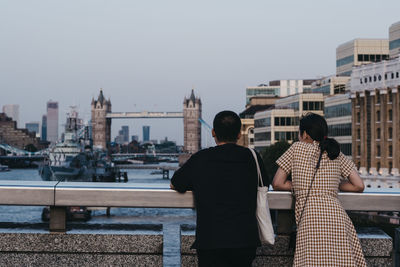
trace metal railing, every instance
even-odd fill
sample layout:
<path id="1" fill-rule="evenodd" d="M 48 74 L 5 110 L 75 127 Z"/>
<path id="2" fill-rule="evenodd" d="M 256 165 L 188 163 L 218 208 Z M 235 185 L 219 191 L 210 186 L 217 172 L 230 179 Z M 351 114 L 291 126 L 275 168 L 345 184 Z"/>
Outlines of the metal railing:
<path id="1" fill-rule="evenodd" d="M 66 227 L 65 216 L 67 206 L 112 207 L 172 208 L 194 208 L 193 194 L 189 192 L 182 194 L 166 188 L 166 185 L 144 184 L 85 183 L 42 181 L 0 181 L 0 205 L 43 206 L 50 206 L 50 232 L 65 232 Z M 339 193 L 339 199 L 345 209 L 353 211 L 400 211 L 400 192 L 394 190 L 383 192 L 374 192 L 370 191 L 362 193 Z M 274 191 L 270 191 L 268 197 L 270 209 L 279 210 L 289 210 L 293 209 L 294 201 L 290 192 Z"/>

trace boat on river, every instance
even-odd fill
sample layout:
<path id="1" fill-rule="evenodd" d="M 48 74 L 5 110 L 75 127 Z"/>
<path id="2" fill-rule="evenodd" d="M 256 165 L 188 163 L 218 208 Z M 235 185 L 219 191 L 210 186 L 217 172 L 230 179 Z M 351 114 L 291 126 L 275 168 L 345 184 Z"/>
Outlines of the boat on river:
<path id="1" fill-rule="evenodd" d="M 9 167 L 6 165 L 1 165 L 0 163 L 0 172 L 10 171 Z"/>
<path id="2" fill-rule="evenodd" d="M 82 136 L 85 136 L 82 125 L 79 123 L 78 114 L 75 110 L 72 110 L 67 117 L 67 122 L 65 127 L 64 140 L 58 143 L 51 148 L 48 155 L 39 167 L 39 174 L 44 181 L 83 181 L 87 182 L 91 181 L 112 182 L 116 181 L 116 176 L 118 175 L 118 171 L 107 157 L 105 151 L 99 150 L 93 151 L 92 147 L 86 141 Z"/>

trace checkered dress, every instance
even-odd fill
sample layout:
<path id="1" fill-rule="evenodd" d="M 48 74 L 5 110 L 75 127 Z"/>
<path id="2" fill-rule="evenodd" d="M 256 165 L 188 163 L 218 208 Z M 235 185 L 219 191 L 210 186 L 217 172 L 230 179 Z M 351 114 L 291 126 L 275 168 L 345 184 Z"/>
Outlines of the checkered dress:
<path id="1" fill-rule="evenodd" d="M 341 205 L 337 197 L 339 185 L 340 181 L 348 177 L 351 171 L 355 168 L 354 163 L 341 153 L 338 158 L 334 160 L 330 160 L 325 152 L 322 157 L 320 167 L 313 183 L 300 225 L 298 225 L 294 266 L 366 266 L 366 264 L 360 244 L 353 225 L 347 214 Z M 296 142 L 277 160 L 277 164 L 287 173 L 292 173 L 292 178 L 293 188 L 296 200 L 295 207 L 295 212 L 296 222 L 298 223 L 315 170 L 320 151 L 318 143 L 314 141 L 314 143 Z"/>

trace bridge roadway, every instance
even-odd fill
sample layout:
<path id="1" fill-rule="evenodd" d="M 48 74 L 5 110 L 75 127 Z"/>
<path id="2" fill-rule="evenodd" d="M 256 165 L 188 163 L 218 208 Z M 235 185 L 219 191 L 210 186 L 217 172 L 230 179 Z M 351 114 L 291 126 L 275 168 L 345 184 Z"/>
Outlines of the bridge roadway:
<path id="1" fill-rule="evenodd" d="M 183 112 L 155 112 L 144 111 L 140 112 L 114 112 L 108 113 L 106 114 L 106 118 L 114 119 L 121 118 L 119 119 L 138 118 L 183 118 Z"/>
<path id="2" fill-rule="evenodd" d="M 65 218 L 66 206 L 112 207 L 177 208 L 194 208 L 193 195 L 190 191 L 184 194 L 178 193 L 166 187 L 168 185 L 142 184 L 89 183 L 58 182 L 52 181 L 47 182 L 43 181 L 5 181 L 0 181 L 0 205 L 43 206 L 51 206 L 50 219 L 50 232 L 65 232 L 66 226 Z M 400 191 L 392 190 L 383 191 L 378 189 L 370 190 L 363 193 L 339 193 L 339 198 L 343 206 L 346 210 L 357 211 L 398 211 L 400 206 Z M 289 210 L 293 209 L 294 201 L 290 192 L 276 191 L 270 191 L 268 197 L 269 205 L 271 209 L 282 210 Z"/>

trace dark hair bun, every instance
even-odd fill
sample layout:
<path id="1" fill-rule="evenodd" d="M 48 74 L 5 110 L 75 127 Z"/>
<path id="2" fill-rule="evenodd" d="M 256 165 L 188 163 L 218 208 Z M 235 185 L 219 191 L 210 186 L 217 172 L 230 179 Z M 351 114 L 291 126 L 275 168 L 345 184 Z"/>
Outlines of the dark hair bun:
<path id="1" fill-rule="evenodd" d="M 326 138 L 320 143 L 321 149 L 321 151 L 327 151 L 327 152 L 329 159 L 333 160 L 337 158 L 339 156 L 340 150 L 340 146 L 338 142 L 335 139 L 331 138 Z"/>

